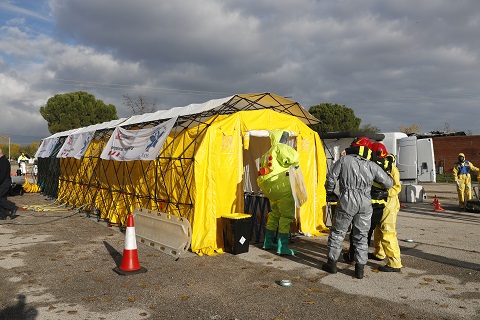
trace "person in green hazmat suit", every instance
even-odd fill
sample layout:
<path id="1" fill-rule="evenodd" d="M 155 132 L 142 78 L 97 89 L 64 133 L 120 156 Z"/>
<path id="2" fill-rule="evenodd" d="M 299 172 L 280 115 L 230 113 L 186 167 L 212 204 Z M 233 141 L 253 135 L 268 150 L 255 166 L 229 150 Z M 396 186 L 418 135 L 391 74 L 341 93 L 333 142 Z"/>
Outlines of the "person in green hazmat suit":
<path id="1" fill-rule="evenodd" d="M 289 248 L 288 239 L 291 223 L 295 218 L 295 203 L 289 179 L 288 172 L 290 166 L 299 167 L 299 154 L 295 149 L 287 145 L 289 133 L 283 130 L 270 130 L 271 148 L 260 158 L 260 167 L 257 180 L 258 185 L 266 197 L 269 199 L 272 211 L 268 213 L 268 219 L 266 225 L 266 230 L 263 247 L 265 250 L 277 249 L 277 254 L 294 255 L 296 251 Z M 277 244 L 274 243 L 275 233 L 278 228 L 278 239 Z"/>

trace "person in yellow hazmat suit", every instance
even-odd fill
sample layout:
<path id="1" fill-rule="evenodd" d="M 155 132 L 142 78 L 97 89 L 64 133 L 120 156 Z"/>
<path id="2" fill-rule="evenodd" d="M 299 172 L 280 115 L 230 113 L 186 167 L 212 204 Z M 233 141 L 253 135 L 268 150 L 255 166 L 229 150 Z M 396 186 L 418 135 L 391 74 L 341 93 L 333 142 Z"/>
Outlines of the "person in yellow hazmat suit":
<path id="1" fill-rule="evenodd" d="M 400 272 L 402 267 L 400 252 L 396 230 L 396 222 L 398 213 L 400 210 L 400 203 L 398 195 L 401 191 L 402 186 L 400 180 L 400 174 L 398 169 L 394 164 L 395 159 L 393 155 L 389 154 L 384 158 L 389 162 L 391 166 L 389 174 L 393 181 L 393 186 L 388 191 L 388 198 L 381 218 L 374 230 L 374 250 L 373 254 L 370 258 L 381 261 L 388 257 L 388 261 L 385 266 L 381 266 L 377 269 L 382 272 Z"/>
<path id="2" fill-rule="evenodd" d="M 297 252 L 289 248 L 288 237 L 291 223 L 295 218 L 295 203 L 290 183 L 288 172 L 290 166 L 299 167 L 299 154 L 295 149 L 287 145 L 289 133 L 283 130 L 272 130 L 269 132 L 271 143 L 271 148 L 260 158 L 260 167 L 257 180 L 258 185 L 267 198 L 269 199 L 272 211 L 268 213 L 263 248 L 267 250 L 276 249 L 278 254 L 293 255 Z M 277 244 L 274 244 L 275 234 L 278 228 L 278 235 Z"/>
<path id="3" fill-rule="evenodd" d="M 461 209 L 465 209 L 465 202 L 472 199 L 471 177 L 470 173 L 471 171 L 479 173 L 480 172 L 479 168 L 475 167 L 472 163 L 465 159 L 464 153 L 458 153 L 458 162 L 456 162 L 453 168 L 453 175 L 456 183 L 458 196 L 459 205 Z"/>

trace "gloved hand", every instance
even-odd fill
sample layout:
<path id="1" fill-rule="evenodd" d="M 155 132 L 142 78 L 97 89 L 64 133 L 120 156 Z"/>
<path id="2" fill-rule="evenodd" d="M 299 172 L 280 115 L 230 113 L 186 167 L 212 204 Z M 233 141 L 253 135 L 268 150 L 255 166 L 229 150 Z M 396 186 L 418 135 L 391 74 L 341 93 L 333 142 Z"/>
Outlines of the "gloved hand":
<path id="1" fill-rule="evenodd" d="M 327 192 L 327 202 L 337 202 L 339 198 L 338 197 L 333 191 L 329 191 L 331 192 Z"/>

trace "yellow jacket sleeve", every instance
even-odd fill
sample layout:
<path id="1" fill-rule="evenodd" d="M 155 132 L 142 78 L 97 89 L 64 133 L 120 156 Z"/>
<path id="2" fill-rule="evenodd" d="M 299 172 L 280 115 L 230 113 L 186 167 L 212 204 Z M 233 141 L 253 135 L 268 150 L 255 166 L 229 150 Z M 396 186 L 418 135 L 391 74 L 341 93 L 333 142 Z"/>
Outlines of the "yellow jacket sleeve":
<path id="1" fill-rule="evenodd" d="M 401 185 L 400 178 L 400 174 L 397 167 L 394 165 L 392 165 L 392 169 L 390 175 L 393 180 L 393 186 L 388 191 L 388 196 L 391 197 L 397 196 L 401 191 L 402 186 Z"/>
<path id="2" fill-rule="evenodd" d="M 458 168 L 456 164 L 453 167 L 453 173 L 454 181 L 457 182 L 458 180 Z"/>
<path id="3" fill-rule="evenodd" d="M 480 169 L 479 168 L 474 166 L 471 162 L 469 162 L 470 168 L 470 169 L 472 172 L 476 172 L 479 173 L 480 171 Z"/>

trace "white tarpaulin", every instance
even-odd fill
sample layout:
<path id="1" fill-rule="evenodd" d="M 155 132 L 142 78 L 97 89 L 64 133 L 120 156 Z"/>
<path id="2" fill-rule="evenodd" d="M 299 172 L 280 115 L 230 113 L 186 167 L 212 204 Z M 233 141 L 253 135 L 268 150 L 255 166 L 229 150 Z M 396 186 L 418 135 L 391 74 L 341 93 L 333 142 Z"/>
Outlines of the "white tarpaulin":
<path id="1" fill-rule="evenodd" d="M 57 137 L 53 137 L 55 138 L 44 139 L 41 144 L 35 155 L 35 157 L 40 158 L 46 158 L 50 156 L 57 143 L 59 138 Z"/>
<path id="2" fill-rule="evenodd" d="M 115 129 L 103 151 L 100 158 L 107 160 L 127 161 L 134 160 L 155 160 L 174 125 L 178 117 L 175 117 L 155 127 L 151 128 L 135 130 L 128 130 L 118 127 Z"/>
<path id="3" fill-rule="evenodd" d="M 58 153 L 56 158 L 62 158 L 73 157 L 77 159 L 81 159 L 85 152 L 92 138 L 93 138 L 94 132 L 86 132 L 77 134 L 73 134 L 67 137 L 62 147 Z"/>

